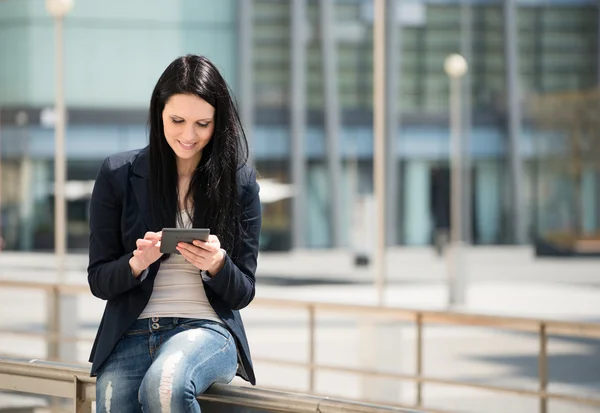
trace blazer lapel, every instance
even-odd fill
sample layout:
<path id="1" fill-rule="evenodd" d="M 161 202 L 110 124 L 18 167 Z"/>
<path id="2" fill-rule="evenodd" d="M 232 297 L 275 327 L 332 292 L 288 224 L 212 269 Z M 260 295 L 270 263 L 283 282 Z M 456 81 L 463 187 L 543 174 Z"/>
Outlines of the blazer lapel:
<path id="1" fill-rule="evenodd" d="M 153 223 L 153 218 L 150 201 L 148 184 L 149 174 L 147 148 L 146 148 L 140 152 L 140 153 L 134 162 L 133 167 L 133 172 L 130 178 L 130 183 L 133 189 L 139 209 L 147 230 L 155 230 Z"/>

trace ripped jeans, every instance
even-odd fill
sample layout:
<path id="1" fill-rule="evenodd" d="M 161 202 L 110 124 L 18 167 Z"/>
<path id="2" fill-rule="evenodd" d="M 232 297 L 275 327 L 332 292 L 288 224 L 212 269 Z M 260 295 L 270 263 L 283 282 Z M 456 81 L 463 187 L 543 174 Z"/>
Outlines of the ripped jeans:
<path id="1" fill-rule="evenodd" d="M 132 413 L 136 412 L 153 413 L 185 413 L 201 412 L 195 397 L 207 389 L 213 382 L 228 383 L 234 378 L 237 368 L 237 353 L 234 339 L 228 330 L 222 325 L 213 321 L 178 318 L 154 318 L 137 320 L 119 341 L 112 353 L 98 371 L 96 390 L 96 413 Z"/>

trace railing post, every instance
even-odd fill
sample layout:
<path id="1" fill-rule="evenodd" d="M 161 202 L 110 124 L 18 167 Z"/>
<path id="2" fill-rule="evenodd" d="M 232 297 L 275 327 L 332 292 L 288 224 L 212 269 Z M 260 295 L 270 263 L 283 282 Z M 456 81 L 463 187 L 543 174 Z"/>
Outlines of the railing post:
<path id="1" fill-rule="evenodd" d="M 73 403 L 75 413 L 92 413 L 92 405 L 91 400 L 87 400 L 86 393 L 85 384 L 82 382 L 75 375 L 74 380 L 74 388 Z"/>
<path id="2" fill-rule="evenodd" d="M 538 356 L 539 374 L 539 388 L 540 394 L 539 398 L 540 406 L 539 413 L 547 413 L 547 404 L 548 400 L 546 394 L 548 382 L 548 369 L 547 346 L 548 337 L 547 336 L 547 327 L 545 323 L 541 323 L 539 331 L 539 352 Z"/>
<path id="3" fill-rule="evenodd" d="M 46 344 L 47 348 L 46 358 L 52 361 L 58 361 L 60 358 L 60 334 L 61 330 L 60 325 L 60 295 L 57 285 L 53 285 L 52 289 L 46 293 L 47 323 L 47 332 L 49 336 Z M 61 400 L 56 397 L 51 397 L 49 402 L 51 411 L 54 412 L 59 411 L 61 404 Z"/>
<path id="4" fill-rule="evenodd" d="M 314 305 L 309 305 L 308 309 L 309 311 L 309 393 L 315 393 L 316 370 L 315 366 L 316 362 L 316 350 L 315 313 L 315 309 Z"/>
<path id="5" fill-rule="evenodd" d="M 60 294 L 57 285 L 53 285 L 51 290 L 47 294 L 47 331 L 50 336 L 50 338 L 47 343 L 47 352 L 46 356 L 49 360 L 58 361 L 60 357 L 60 315 L 59 306 Z"/>
<path id="6" fill-rule="evenodd" d="M 421 407 L 423 402 L 422 397 L 422 390 L 423 384 L 421 380 L 422 374 L 423 342 L 423 318 L 422 313 L 417 313 L 416 320 L 416 362 L 416 371 L 415 373 L 417 377 L 416 386 L 416 406 Z"/>

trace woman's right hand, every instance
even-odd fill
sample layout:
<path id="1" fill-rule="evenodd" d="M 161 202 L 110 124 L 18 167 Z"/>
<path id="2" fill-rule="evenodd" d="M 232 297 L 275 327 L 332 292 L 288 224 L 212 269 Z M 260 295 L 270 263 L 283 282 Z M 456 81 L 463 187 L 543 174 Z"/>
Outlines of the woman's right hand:
<path id="1" fill-rule="evenodd" d="M 136 278 L 140 276 L 142 272 L 159 259 L 163 255 L 160 251 L 162 232 L 147 232 L 144 236 L 144 238 L 136 240 L 136 247 L 137 247 L 129 261 L 130 266 L 133 274 Z"/>

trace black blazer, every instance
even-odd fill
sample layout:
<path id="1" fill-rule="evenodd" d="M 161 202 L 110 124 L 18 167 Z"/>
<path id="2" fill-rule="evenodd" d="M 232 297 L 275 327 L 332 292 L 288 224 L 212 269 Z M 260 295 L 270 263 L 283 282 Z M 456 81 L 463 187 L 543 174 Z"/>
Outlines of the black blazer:
<path id="1" fill-rule="evenodd" d="M 119 340 L 128 328 L 139 316 L 149 300 L 160 264 L 160 259 L 150 266 L 148 275 L 142 282 L 132 275 L 128 262 L 136 248 L 136 240 L 143 237 L 146 232 L 159 230 L 153 227 L 148 191 L 149 167 L 148 147 L 141 150 L 131 151 L 110 156 L 103 163 L 98 173 L 91 198 L 90 213 L 90 237 L 88 279 L 91 291 L 97 297 L 107 301 L 105 309 L 90 356 L 92 376 L 96 375 L 98 369 L 108 357 Z M 214 310 L 230 330 L 236 341 L 239 357 L 237 374 L 254 385 L 255 379 L 248 343 L 239 310 L 248 305 L 254 297 L 259 237 L 261 225 L 261 209 L 258 186 L 254 170 L 245 164 L 238 172 L 237 178 L 244 233 L 235 251 L 228 251 L 224 268 L 209 281 L 204 281 L 206 295 Z"/>

